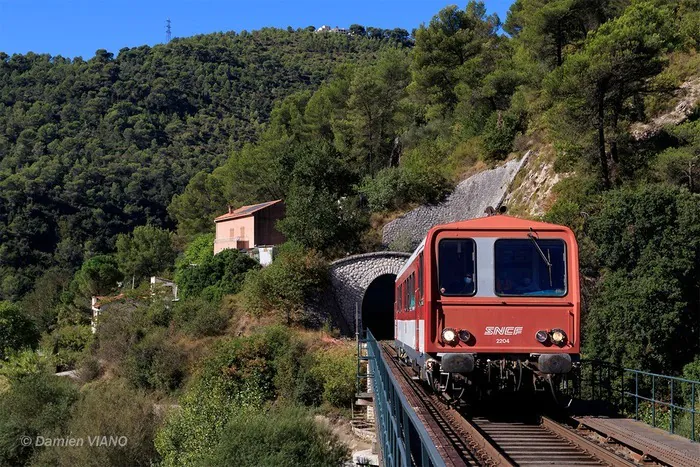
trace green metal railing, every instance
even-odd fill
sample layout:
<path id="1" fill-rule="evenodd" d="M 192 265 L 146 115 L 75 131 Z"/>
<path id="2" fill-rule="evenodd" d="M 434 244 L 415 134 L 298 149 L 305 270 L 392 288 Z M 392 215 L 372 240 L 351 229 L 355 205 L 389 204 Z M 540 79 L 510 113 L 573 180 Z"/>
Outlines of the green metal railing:
<path id="1" fill-rule="evenodd" d="M 666 430 L 670 433 L 683 436 L 693 441 L 700 440 L 700 419 L 697 415 L 700 408 L 700 382 L 686 379 L 637 370 L 622 368 L 606 362 L 593 360 L 581 362 L 581 382 L 577 399 L 584 401 L 594 401 L 603 404 L 606 409 Z"/>
<path id="2" fill-rule="evenodd" d="M 375 400 L 376 417 L 378 424 L 378 437 L 382 447 L 383 465 L 390 467 L 409 467 L 413 466 L 426 467 L 444 467 L 445 463 L 418 416 L 406 399 L 399 386 L 393 374 L 382 357 L 378 343 L 369 330 L 366 340 L 369 357 L 370 374 L 372 375 Z"/>

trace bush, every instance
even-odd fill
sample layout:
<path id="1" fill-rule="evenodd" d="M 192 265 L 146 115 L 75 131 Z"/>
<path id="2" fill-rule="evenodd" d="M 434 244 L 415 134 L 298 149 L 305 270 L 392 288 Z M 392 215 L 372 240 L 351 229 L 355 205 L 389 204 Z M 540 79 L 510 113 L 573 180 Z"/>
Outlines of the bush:
<path id="1" fill-rule="evenodd" d="M 270 312 L 278 314 L 284 317 L 287 323 L 303 321 L 305 317 L 303 313 L 304 305 L 310 300 L 319 296 L 325 288 L 327 281 L 327 264 L 320 255 L 314 251 L 306 252 L 302 247 L 287 242 L 281 250 L 277 259 L 269 266 L 259 271 L 255 271 L 247 276 L 242 292 L 242 302 L 246 311 L 259 316 Z"/>
<path id="2" fill-rule="evenodd" d="M 47 373 L 35 373 L 11 382 L 9 390 L 3 393 L 0 399 L 0 465 L 27 465 L 37 449 L 32 446 L 22 446 L 18 441 L 23 435 L 35 439 L 37 435 L 48 437 L 59 435 L 65 431 L 70 419 L 71 408 L 78 398 L 78 391 L 69 379 L 54 376 Z"/>
<path id="3" fill-rule="evenodd" d="M 184 367 L 186 359 L 183 351 L 168 339 L 166 330 L 159 329 L 151 332 L 129 350 L 127 357 L 123 365 L 123 371 L 128 380 L 137 387 L 170 392 L 180 387 L 185 375 Z"/>
<path id="4" fill-rule="evenodd" d="M 268 412 L 242 411 L 233 416 L 224 430 L 221 440 L 204 464 L 212 466 L 224 466 L 235 465 L 241 467 L 259 467 L 297 466 L 302 465 L 310 467 L 342 466 L 349 457 L 349 451 L 329 429 L 320 425 L 303 409 L 290 407 L 272 409 Z"/>
<path id="5" fill-rule="evenodd" d="M 650 185 L 635 190 L 625 189 L 608 192 L 602 197 L 599 209 L 587 221 L 586 231 L 595 245 L 595 258 L 603 268 L 603 274 L 585 323 L 584 345 L 588 357 L 609 359 L 618 364 L 667 374 L 677 372 L 700 352 L 700 324 L 695 317 L 700 306 L 700 265 L 697 260 L 700 253 L 700 195 L 666 185 Z"/>
<path id="6" fill-rule="evenodd" d="M 24 348 L 35 348 L 38 342 L 39 335 L 34 323 L 24 316 L 19 306 L 9 302 L 0 301 L 0 359 L 3 359 L 6 350 L 18 350 Z"/>
<path id="7" fill-rule="evenodd" d="M 97 345 L 95 354 L 99 358 L 119 365 L 126 358 L 129 351 L 148 331 L 148 324 L 144 318 L 148 315 L 140 312 L 131 302 L 126 301 L 121 303 L 111 303 L 108 309 L 102 312 L 99 318 L 96 336 Z"/>
<path id="8" fill-rule="evenodd" d="M 355 394 L 356 363 L 357 363 L 354 345 L 348 344 L 322 349 L 314 354 L 314 365 L 310 372 L 320 380 L 323 388 L 322 398 L 324 402 L 338 408 L 349 408 Z"/>
<path id="9" fill-rule="evenodd" d="M 66 370 L 74 368 L 76 364 L 82 357 L 84 351 L 88 348 L 94 337 L 90 326 L 84 325 L 66 325 L 58 328 L 51 333 L 43 337 L 41 343 L 41 348 L 46 351 L 50 352 L 54 356 L 57 368 L 60 370 Z"/>
<path id="10" fill-rule="evenodd" d="M 179 302 L 175 307 L 174 320 L 177 326 L 187 333 L 196 337 L 212 336 L 222 334 L 226 329 L 229 317 L 228 313 L 213 303 L 205 299 L 187 299 Z"/>
<path id="11" fill-rule="evenodd" d="M 5 361 L 0 362 L 0 374 L 10 380 L 17 380 L 26 376 L 43 373 L 53 373 L 56 366 L 52 356 L 43 354 L 29 349 L 24 349 L 19 351 L 12 351 L 5 355 Z"/>
<path id="12" fill-rule="evenodd" d="M 184 298 L 195 298 L 201 295 L 206 295 L 208 299 L 218 301 L 223 295 L 239 293 L 246 274 L 250 270 L 260 268 L 260 264 L 245 254 L 233 249 L 228 249 L 208 258 L 203 263 L 193 266 L 182 263 L 176 274 L 176 280 Z"/>
<path id="13" fill-rule="evenodd" d="M 417 160 L 412 163 L 408 162 L 398 168 L 387 168 L 380 170 L 374 177 L 366 176 L 357 190 L 367 198 L 370 209 L 376 212 L 401 209 L 412 203 L 419 203 L 423 204 L 436 202 L 440 200 L 446 195 L 449 185 L 446 179 L 433 163 L 427 166 Z"/>
<path id="14" fill-rule="evenodd" d="M 36 464 L 40 465 L 75 466 L 152 466 L 159 460 L 153 442 L 154 435 L 159 421 L 154 413 L 153 404 L 142 392 L 132 390 L 123 380 L 114 380 L 89 386 L 82 393 L 80 399 L 75 405 L 72 411 L 73 415 L 63 435 L 67 434 L 75 438 L 81 438 L 85 440 L 84 446 L 71 448 L 59 447 L 48 448 L 39 455 Z M 96 436 L 113 437 L 118 440 L 123 436 L 126 440 L 125 446 L 90 446 L 88 439 Z"/>
<path id="15" fill-rule="evenodd" d="M 275 362 L 288 349 L 290 337 L 289 329 L 282 327 L 271 327 L 249 337 L 241 337 L 224 340 L 217 343 L 209 356 L 200 363 L 198 373 L 180 401 L 181 409 L 170 416 L 157 435 L 156 445 L 165 466 L 186 466 L 200 464 L 218 442 L 229 419 L 242 407 L 261 408 L 265 402 L 277 397 L 274 384 L 277 367 Z"/>
<path id="16" fill-rule="evenodd" d="M 323 393 L 323 383 L 320 377 L 311 370 L 315 362 L 314 355 L 309 353 L 307 344 L 296 338 L 292 338 L 284 350 L 275 360 L 274 364 L 276 371 L 274 379 L 274 385 L 279 397 L 289 402 L 309 406 L 321 405 Z"/>
<path id="17" fill-rule="evenodd" d="M 512 150 L 515 137 L 520 130 L 521 132 L 520 118 L 509 112 L 502 113 L 499 111 L 491 115 L 488 120 L 483 134 L 485 149 L 490 157 L 496 159 L 504 159 Z"/>

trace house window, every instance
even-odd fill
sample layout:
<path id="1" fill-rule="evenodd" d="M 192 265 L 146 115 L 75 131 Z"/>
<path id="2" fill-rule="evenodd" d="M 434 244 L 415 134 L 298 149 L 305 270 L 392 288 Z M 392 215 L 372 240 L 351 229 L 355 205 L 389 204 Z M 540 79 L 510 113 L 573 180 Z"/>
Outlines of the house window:
<path id="1" fill-rule="evenodd" d="M 241 239 L 245 239 L 245 227 L 241 226 L 243 227 L 240 227 L 240 235 Z"/>
<path id="2" fill-rule="evenodd" d="M 229 230 L 229 238 L 235 238 L 235 228 L 234 230 L 233 228 Z"/>

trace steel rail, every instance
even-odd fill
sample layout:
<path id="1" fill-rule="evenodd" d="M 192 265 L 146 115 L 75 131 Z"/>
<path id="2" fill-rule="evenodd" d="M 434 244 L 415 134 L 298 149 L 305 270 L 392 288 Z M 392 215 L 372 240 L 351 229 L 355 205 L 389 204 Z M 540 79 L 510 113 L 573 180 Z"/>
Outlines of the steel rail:
<path id="1" fill-rule="evenodd" d="M 428 391 L 409 374 L 408 368 L 396 358 L 394 348 L 386 341 L 379 344 L 382 352 L 404 379 L 407 387 L 417 396 L 424 405 L 425 411 L 429 414 L 452 443 L 455 450 L 462 455 L 466 465 L 474 461 L 463 453 L 466 444 L 481 465 L 500 466 L 513 466 L 539 462 L 534 456 L 550 456 L 550 460 L 563 465 L 609 465 L 615 467 L 628 467 L 636 465 L 572 430 L 564 424 L 538 414 L 539 424 L 504 423 L 489 435 L 484 420 L 466 418 L 457 410 L 448 406 L 434 394 Z M 463 442 L 454 439 L 456 432 L 463 434 Z M 527 440 L 520 442 L 518 438 Z"/>

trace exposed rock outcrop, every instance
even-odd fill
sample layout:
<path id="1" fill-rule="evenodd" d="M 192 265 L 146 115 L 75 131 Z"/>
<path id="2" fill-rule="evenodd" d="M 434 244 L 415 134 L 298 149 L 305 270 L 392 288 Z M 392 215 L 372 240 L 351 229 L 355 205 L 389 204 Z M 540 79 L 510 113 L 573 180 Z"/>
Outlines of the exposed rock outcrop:
<path id="1" fill-rule="evenodd" d="M 663 127 L 670 125 L 677 125 L 685 121 L 691 114 L 700 102 L 700 77 L 687 81 L 680 86 L 677 93 L 681 98 L 672 112 L 665 113 L 653 119 L 648 123 L 638 123 L 631 126 L 631 136 L 636 140 L 645 140 L 653 137 L 660 132 Z"/>

